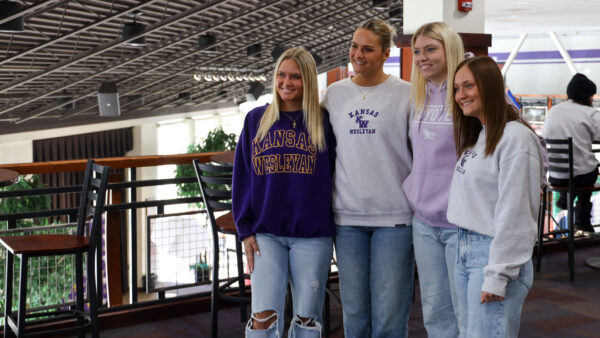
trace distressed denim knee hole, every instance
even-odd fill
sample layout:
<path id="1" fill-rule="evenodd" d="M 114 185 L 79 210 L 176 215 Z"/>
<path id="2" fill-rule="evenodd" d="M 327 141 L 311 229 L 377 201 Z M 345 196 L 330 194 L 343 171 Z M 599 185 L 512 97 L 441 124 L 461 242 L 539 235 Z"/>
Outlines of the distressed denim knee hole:
<path id="1" fill-rule="evenodd" d="M 314 337 L 316 338 L 321 337 L 322 327 L 320 323 L 316 321 L 315 316 L 304 317 L 298 316 L 300 315 L 296 315 L 293 319 L 288 333 L 288 337 L 294 337 L 298 336 L 307 337 Z"/>
<path id="2" fill-rule="evenodd" d="M 273 310 L 265 310 L 265 311 L 253 313 L 246 327 L 247 331 L 269 331 L 273 329 L 277 330 L 278 317 L 278 313 Z M 268 314 L 271 313 L 271 314 L 264 318 L 257 318 L 256 315 L 263 314 Z M 267 327 L 256 328 L 258 329 L 253 328 L 255 322 L 260 324 L 257 326 L 265 326 Z"/>

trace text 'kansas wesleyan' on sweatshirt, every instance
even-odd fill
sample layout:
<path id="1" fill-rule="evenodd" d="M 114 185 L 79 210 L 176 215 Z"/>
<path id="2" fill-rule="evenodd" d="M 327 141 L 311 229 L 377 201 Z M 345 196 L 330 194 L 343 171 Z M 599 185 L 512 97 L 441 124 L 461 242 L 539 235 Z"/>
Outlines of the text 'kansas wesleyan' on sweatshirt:
<path id="1" fill-rule="evenodd" d="M 426 95 L 425 106 L 421 111 L 412 113 L 409 133 L 413 151 L 413 163 L 411 172 L 403 184 L 403 188 L 417 218 L 432 226 L 448 228 L 456 228 L 456 226 L 448 222 L 446 216 L 450 186 L 457 158 L 454 142 L 453 127 L 451 109 L 446 105 L 447 81 L 438 87 L 429 80 L 426 86 Z"/>
<path id="2" fill-rule="evenodd" d="M 302 116 L 302 111 L 288 112 L 280 112 L 280 116 L 263 139 L 257 142 L 255 138 L 261 118 L 268 105 L 254 109 L 247 114 L 236 150 L 234 165 L 232 195 L 232 209 L 240 240 L 260 232 L 285 237 L 327 237 L 336 235 L 331 209 L 332 171 L 335 143 L 326 113 L 324 116 L 324 127 L 327 149 L 322 152 L 317 152 L 308 135 Z M 296 129 L 292 125 L 292 120 L 296 121 Z"/>
<path id="3" fill-rule="evenodd" d="M 410 110 L 410 84 L 394 76 L 390 76 L 387 80 L 374 87 L 364 87 L 354 84 L 350 78 L 333 83 L 327 90 L 323 105 L 329 111 L 331 123 L 337 140 L 333 203 L 336 224 L 354 226 L 393 226 L 397 224 L 412 224 L 412 211 L 402 188 L 402 183 L 410 172 L 411 156 L 408 141 L 408 126 Z"/>

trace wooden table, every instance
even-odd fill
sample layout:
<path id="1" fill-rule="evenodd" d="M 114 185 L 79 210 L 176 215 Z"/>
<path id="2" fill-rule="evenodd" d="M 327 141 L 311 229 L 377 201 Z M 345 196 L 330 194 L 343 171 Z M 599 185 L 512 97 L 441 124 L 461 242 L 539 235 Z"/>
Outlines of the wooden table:
<path id="1" fill-rule="evenodd" d="M 20 174 L 17 172 L 12 170 L 4 169 L 0 169 L 0 187 L 3 187 L 11 185 L 17 182 L 18 182 Z"/>
<path id="2" fill-rule="evenodd" d="M 226 165 L 233 165 L 234 161 L 235 151 L 228 151 L 223 153 L 215 155 L 211 157 L 211 160 L 218 163 Z"/>

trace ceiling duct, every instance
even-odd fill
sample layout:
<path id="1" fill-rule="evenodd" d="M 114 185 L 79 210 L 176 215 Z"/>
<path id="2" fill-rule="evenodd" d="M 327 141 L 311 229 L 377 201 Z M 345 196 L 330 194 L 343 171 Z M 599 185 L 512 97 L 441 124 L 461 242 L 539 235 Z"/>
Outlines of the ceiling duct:
<path id="1" fill-rule="evenodd" d="M 316 53 L 312 52 L 309 53 L 312 55 L 315 62 L 316 66 L 318 66 L 323 63 L 323 58 Z"/>
<path id="2" fill-rule="evenodd" d="M 75 108 L 75 103 L 74 101 L 70 102 L 73 98 L 69 96 L 65 97 L 58 97 L 56 101 L 59 106 L 57 109 L 62 110 L 74 110 Z"/>
<path id="3" fill-rule="evenodd" d="M 122 39 L 128 39 L 139 34 L 144 32 L 146 27 L 142 24 L 136 21 L 137 16 L 141 16 L 141 12 L 135 11 L 129 14 L 133 17 L 133 22 L 128 22 L 123 25 L 122 32 Z M 141 36 L 133 40 L 128 41 L 124 43 L 126 46 L 137 47 L 141 47 L 146 46 L 145 36 Z"/>
<path id="4" fill-rule="evenodd" d="M 272 51 L 271 54 L 274 60 L 278 60 L 278 59 L 287 49 L 288 48 L 283 45 L 279 45 L 279 44 L 275 46 Z"/>
<path id="5" fill-rule="evenodd" d="M 8 21 L 0 24 L 0 32 L 7 32 L 11 33 L 20 32 L 24 31 L 24 16 L 20 16 Z M 20 12 L 22 7 L 18 2 L 8 1 L 0 1 L 0 18 L 5 18 L 13 15 Z"/>
<path id="6" fill-rule="evenodd" d="M 215 35 L 208 33 L 209 34 L 205 34 L 198 37 L 198 48 L 202 50 L 203 49 L 207 48 L 216 43 L 217 39 Z"/>
<path id="7" fill-rule="evenodd" d="M 256 101 L 260 96 L 263 92 L 265 88 L 260 82 L 254 82 L 252 83 L 251 83 L 249 88 L 245 95 L 248 102 L 249 101 Z"/>
<path id="8" fill-rule="evenodd" d="M 403 9 L 401 8 L 396 8 L 398 9 L 390 10 L 389 13 L 389 21 L 402 21 L 403 15 Z"/>
<path id="9" fill-rule="evenodd" d="M 250 57 L 259 58 L 261 57 L 261 53 L 262 47 L 260 43 L 258 43 L 247 47 L 247 55 Z"/>
<path id="10" fill-rule="evenodd" d="M 183 101 L 184 102 L 188 103 L 192 101 L 191 100 L 192 97 L 190 92 L 182 92 L 178 94 L 178 99 Z"/>

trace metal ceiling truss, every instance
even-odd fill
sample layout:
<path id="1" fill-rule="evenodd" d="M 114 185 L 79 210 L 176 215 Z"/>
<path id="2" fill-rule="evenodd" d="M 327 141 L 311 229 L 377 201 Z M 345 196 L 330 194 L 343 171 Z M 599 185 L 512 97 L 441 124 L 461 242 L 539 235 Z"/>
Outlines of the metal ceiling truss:
<path id="1" fill-rule="evenodd" d="M 220 0 L 104 0 L 9 0 L 21 2 L 21 11 L 4 18 L 0 12 L 0 24 L 24 16 L 25 31 L 12 33 L 0 32 L 0 134 L 168 114 L 211 105 L 222 107 L 242 100 L 249 87 L 249 82 L 197 82 L 192 76 L 202 67 L 223 67 L 271 75 L 274 62 L 271 52 L 275 46 L 302 46 L 324 59 L 319 68 L 320 73 L 347 63 L 349 41 L 357 23 L 371 17 L 388 19 L 390 11 L 402 8 L 402 0 Z M 121 117 L 99 117 L 96 92 L 102 82 L 116 82 L 121 100 Z M 146 26 L 141 33 L 123 37 L 123 26 L 134 21 Z M 198 37 L 213 34 L 217 40 L 209 46 L 199 46 Z M 247 55 L 247 48 L 259 43 L 262 47 L 258 55 Z M 144 36 L 146 46 L 134 47 L 126 45 Z M 401 34 L 401 20 L 394 20 L 394 25 Z M 263 84 L 270 90 L 270 79 Z"/>

